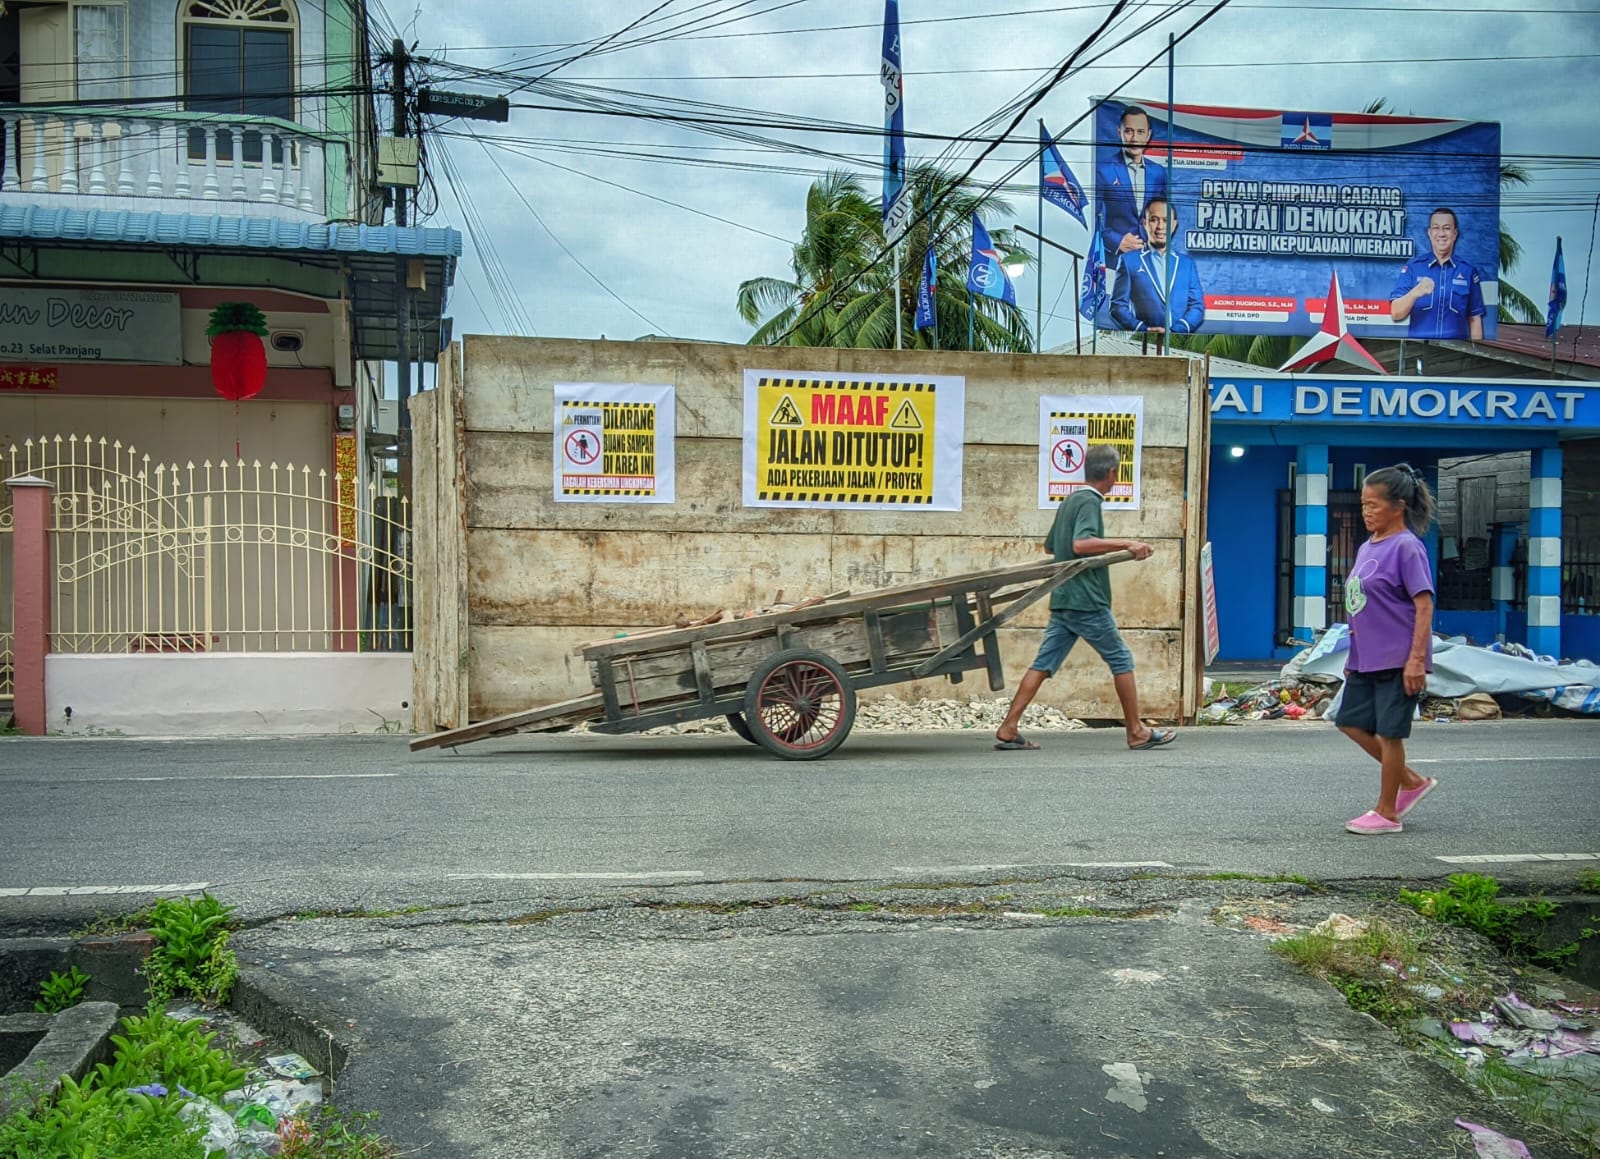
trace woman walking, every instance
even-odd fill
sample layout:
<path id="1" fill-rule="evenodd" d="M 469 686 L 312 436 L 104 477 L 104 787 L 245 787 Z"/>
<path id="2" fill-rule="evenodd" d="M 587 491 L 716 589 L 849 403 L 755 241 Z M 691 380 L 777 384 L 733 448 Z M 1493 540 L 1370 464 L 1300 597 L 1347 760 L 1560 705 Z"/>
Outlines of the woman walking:
<path id="1" fill-rule="evenodd" d="M 1376 807 L 1345 824 L 1350 833 L 1369 835 L 1403 832 L 1402 818 L 1437 785 L 1436 778 L 1423 778 L 1407 765 L 1404 746 L 1432 664 L 1432 622 L 1435 590 L 1427 548 L 1420 538 L 1434 520 L 1434 499 L 1420 474 L 1407 463 L 1368 473 L 1362 489 L 1361 510 L 1370 537 L 1360 546 L 1344 592 L 1351 634 L 1342 703 L 1337 716 L 1338 727 L 1381 765 L 1381 786 Z"/>

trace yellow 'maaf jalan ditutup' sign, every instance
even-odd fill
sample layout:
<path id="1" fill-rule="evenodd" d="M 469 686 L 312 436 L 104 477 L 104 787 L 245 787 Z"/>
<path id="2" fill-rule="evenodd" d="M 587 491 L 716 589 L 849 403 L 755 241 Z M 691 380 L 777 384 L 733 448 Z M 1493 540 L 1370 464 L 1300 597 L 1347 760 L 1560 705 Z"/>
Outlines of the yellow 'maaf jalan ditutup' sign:
<path id="1" fill-rule="evenodd" d="M 932 510 L 960 510 L 964 378 L 938 375 L 911 379 L 884 376 L 787 374 L 772 371 L 745 371 L 744 503 L 748 506 L 884 509 L 912 506 Z"/>

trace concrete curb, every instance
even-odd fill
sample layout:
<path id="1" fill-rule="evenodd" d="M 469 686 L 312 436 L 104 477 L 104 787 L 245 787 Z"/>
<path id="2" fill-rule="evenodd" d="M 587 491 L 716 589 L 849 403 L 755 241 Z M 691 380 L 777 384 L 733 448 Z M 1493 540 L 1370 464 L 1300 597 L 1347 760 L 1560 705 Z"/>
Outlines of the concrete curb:
<path id="1" fill-rule="evenodd" d="M 116 1004 L 109 1002 L 85 1002 L 54 1015 L 22 1014 L 0 1016 L 0 1036 L 43 1034 L 20 1064 L 0 1077 L 0 1119 L 43 1098 L 53 1097 L 59 1089 L 64 1076 L 79 1081 L 98 1063 L 110 1057 L 109 1039 L 121 1015 Z"/>

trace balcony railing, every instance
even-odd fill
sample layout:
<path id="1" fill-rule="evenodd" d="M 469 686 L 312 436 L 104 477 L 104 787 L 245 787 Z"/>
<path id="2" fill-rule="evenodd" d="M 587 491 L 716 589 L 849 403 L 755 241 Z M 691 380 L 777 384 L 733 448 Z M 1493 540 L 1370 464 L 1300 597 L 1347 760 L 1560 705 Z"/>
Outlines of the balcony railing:
<path id="1" fill-rule="evenodd" d="M 86 196 L 156 198 L 244 203 L 254 206 L 280 206 L 320 218 L 347 217 L 349 148 L 338 138 L 280 119 L 159 110 L 9 105 L 0 107 L 4 155 L 0 192 L 72 198 Z"/>

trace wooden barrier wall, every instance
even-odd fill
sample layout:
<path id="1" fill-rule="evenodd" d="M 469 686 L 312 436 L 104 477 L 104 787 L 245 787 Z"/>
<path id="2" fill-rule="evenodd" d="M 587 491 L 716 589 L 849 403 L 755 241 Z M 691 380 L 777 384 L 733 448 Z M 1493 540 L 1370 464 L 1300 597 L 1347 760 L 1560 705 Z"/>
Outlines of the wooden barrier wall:
<path id="1" fill-rule="evenodd" d="M 1205 367 L 1185 359 L 875 351 L 468 336 L 444 358 L 437 390 L 413 400 L 417 590 L 416 727 L 425 732 L 585 694 L 592 689 L 573 645 L 724 609 L 739 610 L 847 589 L 857 591 L 1039 559 L 1052 514 L 1037 507 L 1040 395 L 1141 395 L 1144 401 L 1141 510 L 1105 512 L 1107 536 L 1145 539 L 1157 548 L 1152 559 L 1113 568 L 1114 609 L 1138 668 L 1143 713 L 1166 720 L 1192 717 L 1199 692 L 1198 561 L 1204 478 Z M 942 512 L 744 508 L 741 499 L 744 370 L 748 368 L 796 372 L 964 376 L 966 397 L 962 511 Z M 558 382 L 672 384 L 676 392 L 676 504 L 556 503 L 553 498 L 553 385 Z M 1082 718 L 1120 716 L 1103 661 L 1082 645 L 1039 698 Z M 1012 685 L 1034 656 L 1046 612 L 1040 608 L 1000 633 Z M 936 680 L 892 687 L 897 696 L 991 696 L 984 680 L 970 676 L 961 686 Z"/>

